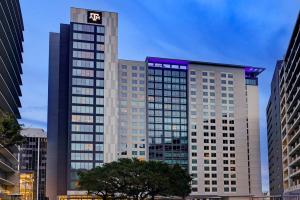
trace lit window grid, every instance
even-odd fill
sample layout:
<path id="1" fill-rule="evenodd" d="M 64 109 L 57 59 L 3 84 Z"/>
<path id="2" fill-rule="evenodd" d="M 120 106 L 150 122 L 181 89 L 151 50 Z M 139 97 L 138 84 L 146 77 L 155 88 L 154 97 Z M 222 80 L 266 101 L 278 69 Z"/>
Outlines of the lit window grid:
<path id="1" fill-rule="evenodd" d="M 122 91 L 119 95 L 121 112 L 120 113 L 120 120 L 121 122 L 120 127 L 123 131 L 122 130 L 123 139 L 128 142 L 122 142 L 127 145 L 122 145 L 121 152 L 121 157 L 135 157 L 145 159 L 146 155 L 145 134 L 146 130 L 145 123 L 146 119 L 142 119 L 145 117 L 145 112 L 143 111 L 146 107 L 145 100 L 146 99 L 145 92 L 146 83 L 145 78 L 145 66 L 134 66 L 123 64 L 119 67 L 119 74 L 122 74 L 119 78 L 119 90 Z M 122 112 L 122 108 L 132 110 L 126 113 Z M 137 90 L 133 90 L 134 87 Z M 125 152 L 126 155 L 122 155 Z M 139 134 L 134 134 L 136 132 Z M 137 118 L 135 117 L 140 116 Z"/>
<path id="2" fill-rule="evenodd" d="M 179 159 L 183 158 L 187 155 L 185 150 L 182 155 L 180 152 L 174 151 L 169 151 L 172 153 L 161 151 L 156 151 L 150 146 L 161 145 L 173 146 L 166 141 L 171 140 L 178 139 L 170 132 L 177 133 L 180 140 L 182 138 L 187 139 L 187 127 L 184 130 L 178 129 L 178 131 L 170 130 L 165 130 L 168 126 L 172 127 L 176 126 L 180 127 L 182 125 L 180 120 L 184 120 L 184 126 L 187 126 L 187 110 L 187 101 L 184 102 L 180 101 L 176 103 L 172 102 L 172 99 L 168 104 L 163 104 L 165 98 L 171 98 L 169 99 L 178 98 L 174 96 L 172 91 L 178 91 L 176 92 L 179 96 L 181 91 L 185 91 L 185 96 L 184 97 L 186 100 L 186 71 L 183 78 L 185 78 L 184 84 L 179 81 L 176 83 L 173 82 L 172 77 L 175 78 L 172 73 L 181 73 L 179 72 L 174 72 L 171 70 L 163 70 L 159 69 L 163 72 L 158 75 L 149 75 L 148 71 L 148 90 L 153 90 L 154 92 L 150 94 L 147 94 L 148 98 L 148 105 L 154 105 L 150 108 L 148 107 L 148 131 L 149 139 L 150 150 L 149 154 L 151 159 L 168 160 L 171 162 L 176 162 L 175 159 Z M 164 118 L 162 117 L 165 116 L 166 112 L 170 112 L 171 116 L 167 117 L 171 121 L 166 123 Z M 175 105 L 180 109 L 176 111 L 179 115 L 176 117 L 171 114 L 175 111 L 171 109 L 176 106 Z M 149 122 L 149 120 L 152 119 L 160 118 L 164 120 L 157 124 L 155 119 L 153 122 Z M 172 87 L 165 88 L 165 84 L 168 85 L 167 81 L 164 79 L 168 79 L 170 84 L 172 83 Z M 152 134 L 152 133 L 161 132 L 160 137 Z M 170 154 L 176 154 L 180 157 L 175 158 Z M 187 161 L 182 160 L 182 164 L 187 165 Z M 157 89 L 156 84 L 160 84 L 159 90 L 154 90 Z M 181 110 L 180 106 L 185 106 L 185 110 Z M 154 113 L 159 112 L 163 113 L 163 116 Z M 185 112 L 185 116 L 181 116 L 181 112 Z M 166 96 L 165 90 L 171 95 Z M 156 99 L 162 99 L 157 103 Z M 164 106 L 170 105 L 169 109 Z M 150 70 L 154 70 L 154 68 L 149 68 Z M 149 86 L 153 84 L 153 88 Z M 184 85 L 185 87 L 181 87 L 180 85 Z M 158 153 L 160 156 L 156 157 Z M 149 98 L 152 100 L 149 102 Z M 158 142 L 160 144 L 154 144 Z M 175 123 L 174 121 L 179 121 Z M 155 106 L 160 105 L 162 106 Z M 168 75 L 165 74 L 168 73 Z M 168 135 L 165 134 L 168 133 Z"/>
<path id="3" fill-rule="evenodd" d="M 103 74 L 103 69 L 101 70 L 101 65 L 99 62 L 103 62 L 104 56 L 100 55 L 99 57 L 98 52 L 103 55 L 104 45 L 102 44 L 96 43 L 98 38 L 97 34 L 95 34 L 95 30 L 99 30 L 94 27 L 96 26 L 88 25 L 94 28 L 94 34 L 92 34 L 95 39 L 91 39 L 91 34 L 83 33 L 82 34 L 84 40 L 80 41 L 78 37 L 76 37 L 77 41 L 72 43 L 77 50 L 73 52 L 74 56 L 79 58 L 73 59 L 77 65 L 73 65 L 73 71 L 72 76 L 78 78 L 85 77 L 89 77 L 93 78 L 94 83 L 91 87 L 87 85 L 82 87 L 94 89 L 94 95 L 90 91 L 89 94 L 94 100 L 93 104 L 88 104 L 89 105 L 94 107 L 94 112 L 92 113 L 88 108 L 88 113 L 80 112 L 82 109 L 72 109 L 72 113 L 76 113 L 78 119 L 85 119 L 87 114 L 93 114 L 94 118 L 101 119 L 96 121 L 90 121 L 90 117 L 87 122 L 86 120 L 77 120 L 76 123 L 84 124 L 88 125 L 89 124 L 94 125 L 94 129 L 92 133 L 94 136 L 94 140 L 92 144 L 89 144 L 89 149 L 82 148 L 81 149 L 82 145 L 87 145 L 88 140 L 87 142 L 83 137 L 83 141 L 79 141 L 77 137 L 76 143 L 72 143 L 73 149 L 76 149 L 71 151 L 71 155 L 77 152 L 77 154 L 82 155 L 89 155 L 89 160 L 93 162 L 91 163 L 86 163 L 86 161 L 82 162 L 82 161 L 87 159 L 81 159 L 75 162 L 72 161 L 71 169 L 80 169 L 81 167 L 89 169 L 93 167 L 93 163 L 99 165 L 99 162 L 103 162 L 103 148 L 97 147 L 102 144 L 103 146 L 103 141 L 99 143 L 100 139 L 98 139 L 101 135 L 94 133 L 98 131 L 98 122 L 103 125 L 103 115 L 102 111 L 98 112 L 98 107 L 95 106 L 96 100 L 99 96 L 104 94 L 98 92 L 97 88 L 104 89 L 103 84 L 97 84 L 103 82 L 103 76 L 99 77 L 101 71 Z M 91 150 L 96 153 L 89 154 L 81 153 L 88 150 Z M 86 94 L 76 94 L 77 97 L 86 98 Z M 89 70 L 86 70 L 86 67 L 91 66 L 91 61 L 93 62 L 94 68 L 90 68 Z M 73 101 L 72 107 L 77 106 L 80 106 Z M 80 105 L 83 109 L 86 109 L 82 106 L 88 106 L 85 104 L 81 104 Z M 91 60 L 83 60 L 80 63 L 81 58 L 89 59 Z M 87 32 L 93 32 L 91 28 Z M 71 136 L 76 133 L 72 131 Z M 73 36 L 77 35 L 74 31 Z M 93 42 L 94 47 L 93 45 L 89 42 Z M 101 115 L 95 113 L 102 113 Z M 74 62 L 71 63 L 74 64 Z M 90 146 L 93 145 L 93 147 Z"/>

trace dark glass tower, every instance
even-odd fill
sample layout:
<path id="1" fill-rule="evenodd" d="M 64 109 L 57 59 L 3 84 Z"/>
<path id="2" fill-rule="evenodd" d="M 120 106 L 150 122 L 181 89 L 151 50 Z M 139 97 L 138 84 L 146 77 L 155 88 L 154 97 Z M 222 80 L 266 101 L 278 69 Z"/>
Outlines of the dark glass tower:
<path id="1" fill-rule="evenodd" d="M 148 66 L 147 77 L 147 104 L 148 108 L 147 112 L 148 130 L 149 160 L 160 160 L 170 164 L 178 164 L 188 170 L 188 142 L 187 91 L 187 68 L 188 62 L 183 61 L 154 58 L 148 57 L 146 61 Z"/>
<path id="2" fill-rule="evenodd" d="M 276 65 L 271 84 L 271 93 L 266 111 L 267 121 L 268 146 L 268 150 L 269 172 L 269 179 L 270 195 L 283 195 L 283 182 L 282 151 L 281 129 L 280 112 L 280 102 L 279 73 L 282 65 L 282 61 L 278 61 Z"/>
<path id="3" fill-rule="evenodd" d="M 21 63 L 23 62 L 22 55 L 23 49 L 22 45 L 23 39 L 23 32 L 24 28 L 23 23 L 20 7 L 19 0 L 0 0 L 0 20 L 1 24 L 0 29 L 0 81 L 0 109 L 6 112 L 13 113 L 16 118 L 20 118 L 20 113 L 18 109 L 21 105 L 19 97 L 21 93 L 20 85 L 22 85 L 21 75 L 22 71 Z"/>
<path id="4" fill-rule="evenodd" d="M 117 13 L 94 11 L 75 8 L 71 8 L 71 20 L 70 24 L 62 24 L 60 27 L 60 33 L 50 33 L 49 87 L 48 112 L 48 151 L 47 174 L 47 194 L 50 200 L 55 199 L 60 195 L 76 195 L 81 194 L 78 188 L 78 171 L 84 170 L 88 170 L 101 165 L 105 162 L 110 162 L 116 159 L 117 153 L 117 119 L 118 109 L 117 105 L 118 97 L 117 91 L 118 71 L 117 48 Z"/>

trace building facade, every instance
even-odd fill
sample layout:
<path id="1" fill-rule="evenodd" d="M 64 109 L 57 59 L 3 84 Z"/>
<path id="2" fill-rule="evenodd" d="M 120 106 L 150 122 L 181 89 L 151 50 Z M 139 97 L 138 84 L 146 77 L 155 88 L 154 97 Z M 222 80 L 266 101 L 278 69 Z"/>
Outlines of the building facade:
<path id="1" fill-rule="evenodd" d="M 23 41 L 23 31 L 24 29 L 22 15 L 19 0 L 2 0 L 0 3 L 0 76 L 0 116 L 4 112 L 13 114 L 16 119 L 20 117 L 19 107 L 21 107 L 21 103 L 19 98 L 21 95 L 20 85 L 22 85 L 21 75 L 22 73 L 22 69 L 21 65 L 23 61 L 22 57 L 23 47 L 22 45 Z M 8 199 L 19 195 L 19 184 L 18 161 L 18 148 L 14 146 L 9 148 L 5 148 L 0 143 L 0 199 L 4 198 Z"/>
<path id="2" fill-rule="evenodd" d="M 79 191 L 77 183 L 79 170 L 90 169 L 120 158 L 137 158 L 143 160 L 157 160 L 172 164 L 178 164 L 193 175 L 191 196 L 195 198 L 227 198 L 231 197 L 242 198 L 261 195 L 260 152 L 258 100 L 258 76 L 264 69 L 254 67 L 153 57 L 147 57 L 145 61 L 117 60 L 117 13 L 71 8 L 71 24 L 61 24 L 60 33 L 50 33 L 48 123 L 47 196 L 52 200 L 58 196 L 64 199 L 85 198 L 85 191 Z"/>
<path id="3" fill-rule="evenodd" d="M 95 11 L 75 8 L 71 8 L 71 20 L 70 24 L 62 24 L 60 27 L 60 33 L 50 33 L 50 40 L 49 83 L 48 116 L 48 141 L 47 184 L 47 195 L 51 200 L 56 198 L 57 195 L 75 195 L 83 193 L 78 190 L 77 179 L 78 181 L 77 171 L 84 169 L 91 169 L 104 163 L 116 160 L 117 156 L 118 137 L 117 133 L 118 127 L 118 68 L 117 49 L 118 17 L 116 13 L 109 12 Z"/>
<path id="4" fill-rule="evenodd" d="M 160 160 L 172 164 L 178 164 L 187 169 L 193 178 L 191 198 L 249 198 L 249 196 L 261 196 L 261 174 L 258 98 L 258 76 L 264 69 L 224 64 L 150 57 L 146 59 L 147 67 L 147 141 L 150 160 Z"/>
<path id="5" fill-rule="evenodd" d="M 46 166 L 47 144 L 47 136 L 43 129 L 39 129 L 33 128 L 24 128 L 21 134 L 26 137 L 26 141 L 20 148 L 20 195 L 28 197 L 25 199 L 40 200 L 46 200 Z"/>
<path id="6" fill-rule="evenodd" d="M 300 12 L 296 23 L 282 66 L 279 73 L 280 81 L 280 107 L 282 147 L 283 178 L 284 193 L 288 194 L 299 193 L 300 191 L 300 161 L 299 156 L 300 144 L 299 146 L 300 138 L 300 133 L 299 128 L 300 124 L 299 113 L 300 108 L 299 103 L 299 94 L 300 79 L 299 75 L 300 71 L 300 66 L 299 62 L 300 58 Z"/>
<path id="7" fill-rule="evenodd" d="M 119 154 L 118 158 L 130 158 L 134 157 L 143 160 L 148 160 L 148 150 L 146 147 L 146 67 L 144 61 L 137 61 L 119 60 L 119 70 L 118 75 L 119 86 L 118 90 L 119 100 L 119 141 L 118 150 Z"/>
<path id="8" fill-rule="evenodd" d="M 21 65 L 23 61 L 22 56 L 23 48 L 22 44 L 23 40 L 23 31 L 24 29 L 22 16 L 20 7 L 19 0 L 4 0 L 0 2 L 0 20 L 1 24 L 0 29 L 0 82 L 0 110 L 11 113 L 17 118 L 20 118 L 20 113 L 18 109 L 21 105 L 19 97 L 21 93 L 20 85 L 22 85 L 21 75 L 22 73 L 22 69 Z"/>
<path id="9" fill-rule="evenodd" d="M 18 164 L 19 166 L 18 157 L 18 148 L 15 146 L 8 148 L 6 148 L 0 144 L 0 199 L 12 199 L 15 197 L 19 196 L 19 179 Z"/>
<path id="10" fill-rule="evenodd" d="M 147 141 L 149 153 L 149 160 L 158 160 L 163 161 L 169 164 L 178 164 L 188 170 L 188 110 L 187 103 L 188 105 L 187 94 L 187 62 L 183 61 L 172 60 L 148 57 L 146 60 L 147 66 L 147 137 L 148 135 Z"/>
<path id="11" fill-rule="evenodd" d="M 283 172 L 282 163 L 282 153 L 281 142 L 282 144 L 280 121 L 280 99 L 279 76 L 279 72 L 282 65 L 282 61 L 278 61 L 276 65 L 271 84 L 271 93 L 266 111 L 267 121 L 268 148 L 269 170 L 269 179 L 270 195 L 274 196 L 275 195 L 283 195 L 283 177 L 282 170 Z"/>

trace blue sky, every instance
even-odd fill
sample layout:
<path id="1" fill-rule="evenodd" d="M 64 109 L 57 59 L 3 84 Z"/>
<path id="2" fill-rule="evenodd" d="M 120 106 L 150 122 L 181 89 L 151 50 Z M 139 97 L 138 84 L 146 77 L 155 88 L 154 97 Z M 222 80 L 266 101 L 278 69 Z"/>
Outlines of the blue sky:
<path id="1" fill-rule="evenodd" d="M 276 61 L 282 58 L 286 50 L 300 6 L 300 0 L 230 0 L 108 0 L 53 0 L 49 1 L 33 0 L 21 0 L 21 5 L 25 27 L 24 58 L 23 70 L 24 69 L 22 92 L 23 91 L 21 114 L 22 118 L 21 122 L 29 127 L 41 127 L 46 129 L 47 121 L 48 44 L 49 32 L 58 32 L 60 23 L 69 23 L 69 8 L 73 6 L 101 10 L 119 12 L 119 58 L 144 60 L 146 56 L 154 56 L 187 59 L 249 65 L 266 68 L 265 72 L 260 76 L 260 110 L 261 146 L 263 191 L 268 191 L 267 143 L 265 111 L 270 91 L 270 83 Z"/>

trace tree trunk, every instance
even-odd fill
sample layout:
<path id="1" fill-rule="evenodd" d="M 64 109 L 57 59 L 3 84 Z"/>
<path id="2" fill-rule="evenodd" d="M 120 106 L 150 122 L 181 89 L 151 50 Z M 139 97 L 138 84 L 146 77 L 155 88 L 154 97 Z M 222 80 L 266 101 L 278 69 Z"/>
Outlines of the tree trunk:
<path id="1" fill-rule="evenodd" d="M 151 195 L 151 200 L 155 200 L 155 195 Z"/>

